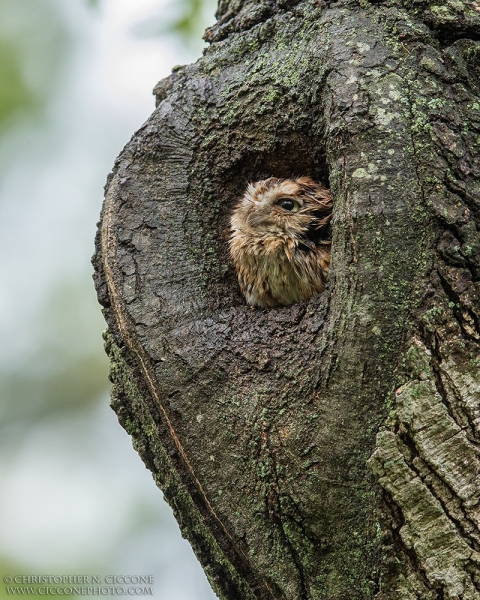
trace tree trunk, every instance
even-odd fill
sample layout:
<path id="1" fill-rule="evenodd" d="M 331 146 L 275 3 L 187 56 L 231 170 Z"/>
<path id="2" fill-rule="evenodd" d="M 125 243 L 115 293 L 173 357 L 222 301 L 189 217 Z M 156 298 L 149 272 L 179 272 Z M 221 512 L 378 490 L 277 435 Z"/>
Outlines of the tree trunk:
<path id="1" fill-rule="evenodd" d="M 411 1 L 220 0 L 216 25 L 205 34 L 211 45 L 196 64 L 178 68 L 155 88 L 159 107 L 121 153 L 108 183 L 94 261 L 96 285 L 108 325 L 106 345 L 111 361 L 112 405 L 173 510 L 219 598 L 231 600 L 480 599 L 480 388 L 478 379 L 480 240 L 478 232 L 480 127 L 480 4 L 459 0 Z M 326 293 L 288 308 L 267 310 L 245 307 L 228 253 L 229 215 L 250 180 L 307 175 L 330 186 L 334 198 L 332 262 Z"/>

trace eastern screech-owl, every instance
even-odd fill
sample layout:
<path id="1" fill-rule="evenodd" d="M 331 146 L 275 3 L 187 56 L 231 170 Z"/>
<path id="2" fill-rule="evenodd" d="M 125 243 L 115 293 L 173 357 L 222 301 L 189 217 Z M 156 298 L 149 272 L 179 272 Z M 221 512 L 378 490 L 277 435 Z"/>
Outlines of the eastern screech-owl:
<path id="1" fill-rule="evenodd" d="M 249 185 L 245 194 L 232 214 L 230 250 L 237 272 L 240 288 L 249 305 L 268 308 L 291 305 L 323 291 L 330 260 L 329 222 L 331 218 L 332 200 L 328 189 L 308 177 L 301 177 L 297 179 L 278 179 L 273 177 Z"/>

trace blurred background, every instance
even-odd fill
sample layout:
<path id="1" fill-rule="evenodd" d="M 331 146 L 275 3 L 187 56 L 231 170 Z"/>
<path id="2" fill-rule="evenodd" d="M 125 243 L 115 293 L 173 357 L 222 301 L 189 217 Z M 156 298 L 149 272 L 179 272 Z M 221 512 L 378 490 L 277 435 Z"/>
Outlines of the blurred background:
<path id="1" fill-rule="evenodd" d="M 195 61 L 201 54 L 203 29 L 214 22 L 215 0 L 0 0 L 0 475 L 0 573 L 10 574 L 154 575 L 155 598 L 163 600 L 211 600 L 215 597 L 187 542 L 182 537 L 170 511 L 109 406 L 108 364 L 104 355 L 101 334 L 105 326 L 93 289 L 90 261 L 105 179 L 123 145 L 154 109 L 153 86 L 176 65 Z M 0 598 L 7 596 L 1 583 Z"/>

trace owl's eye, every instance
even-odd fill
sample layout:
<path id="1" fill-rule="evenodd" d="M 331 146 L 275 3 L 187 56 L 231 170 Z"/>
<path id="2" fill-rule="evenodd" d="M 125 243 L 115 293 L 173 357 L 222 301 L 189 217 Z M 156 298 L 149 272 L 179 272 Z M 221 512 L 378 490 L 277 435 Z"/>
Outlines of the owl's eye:
<path id="1" fill-rule="evenodd" d="M 298 202 L 289 198 L 281 198 L 277 203 L 282 209 L 293 212 L 297 212 L 299 210 L 300 206 Z"/>

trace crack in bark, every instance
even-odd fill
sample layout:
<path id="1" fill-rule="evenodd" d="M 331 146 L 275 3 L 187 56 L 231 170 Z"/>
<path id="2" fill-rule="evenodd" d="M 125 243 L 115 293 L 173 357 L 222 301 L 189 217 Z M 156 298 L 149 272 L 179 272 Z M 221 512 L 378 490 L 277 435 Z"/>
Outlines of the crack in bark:
<path id="1" fill-rule="evenodd" d="M 280 496 L 273 489 L 272 492 L 273 496 L 274 494 L 277 510 L 272 512 L 270 516 L 271 520 L 276 523 L 278 530 L 280 531 L 285 545 L 288 549 L 293 562 L 297 569 L 299 577 L 301 593 L 299 600 L 309 600 L 311 597 L 309 592 L 308 581 L 304 574 L 304 568 L 302 562 L 294 545 L 291 541 L 285 525 L 283 512 L 281 507 Z"/>
<path id="2" fill-rule="evenodd" d="M 473 333 L 468 331 L 468 329 L 465 325 L 465 318 L 460 310 L 457 306 L 461 303 L 457 295 L 448 281 L 443 275 L 440 270 L 436 269 L 444 291 L 451 304 L 453 304 L 452 309 L 452 313 L 460 328 L 464 337 L 474 343 L 478 344 L 480 341 L 480 332 L 476 316 L 469 308 L 467 313 L 474 322 L 478 330 Z"/>
<path id="3" fill-rule="evenodd" d="M 414 471 L 431 493 L 439 502 L 444 512 L 456 526 L 459 533 L 467 542 L 474 549 L 478 551 L 480 547 L 479 541 L 472 538 L 470 534 L 465 530 L 465 526 L 459 518 L 454 516 L 446 501 L 432 483 L 427 480 L 429 476 L 437 477 L 453 498 L 457 497 L 455 490 L 452 489 L 448 482 L 443 479 L 419 452 L 414 441 L 408 432 L 404 432 L 399 436 L 402 441 L 408 447 L 414 458 L 406 461 L 409 467 Z M 421 471 L 415 464 L 415 458 L 421 459 L 425 468 L 429 473 L 427 474 Z M 464 522 L 466 521 L 476 528 L 474 524 L 462 510 Z"/>

